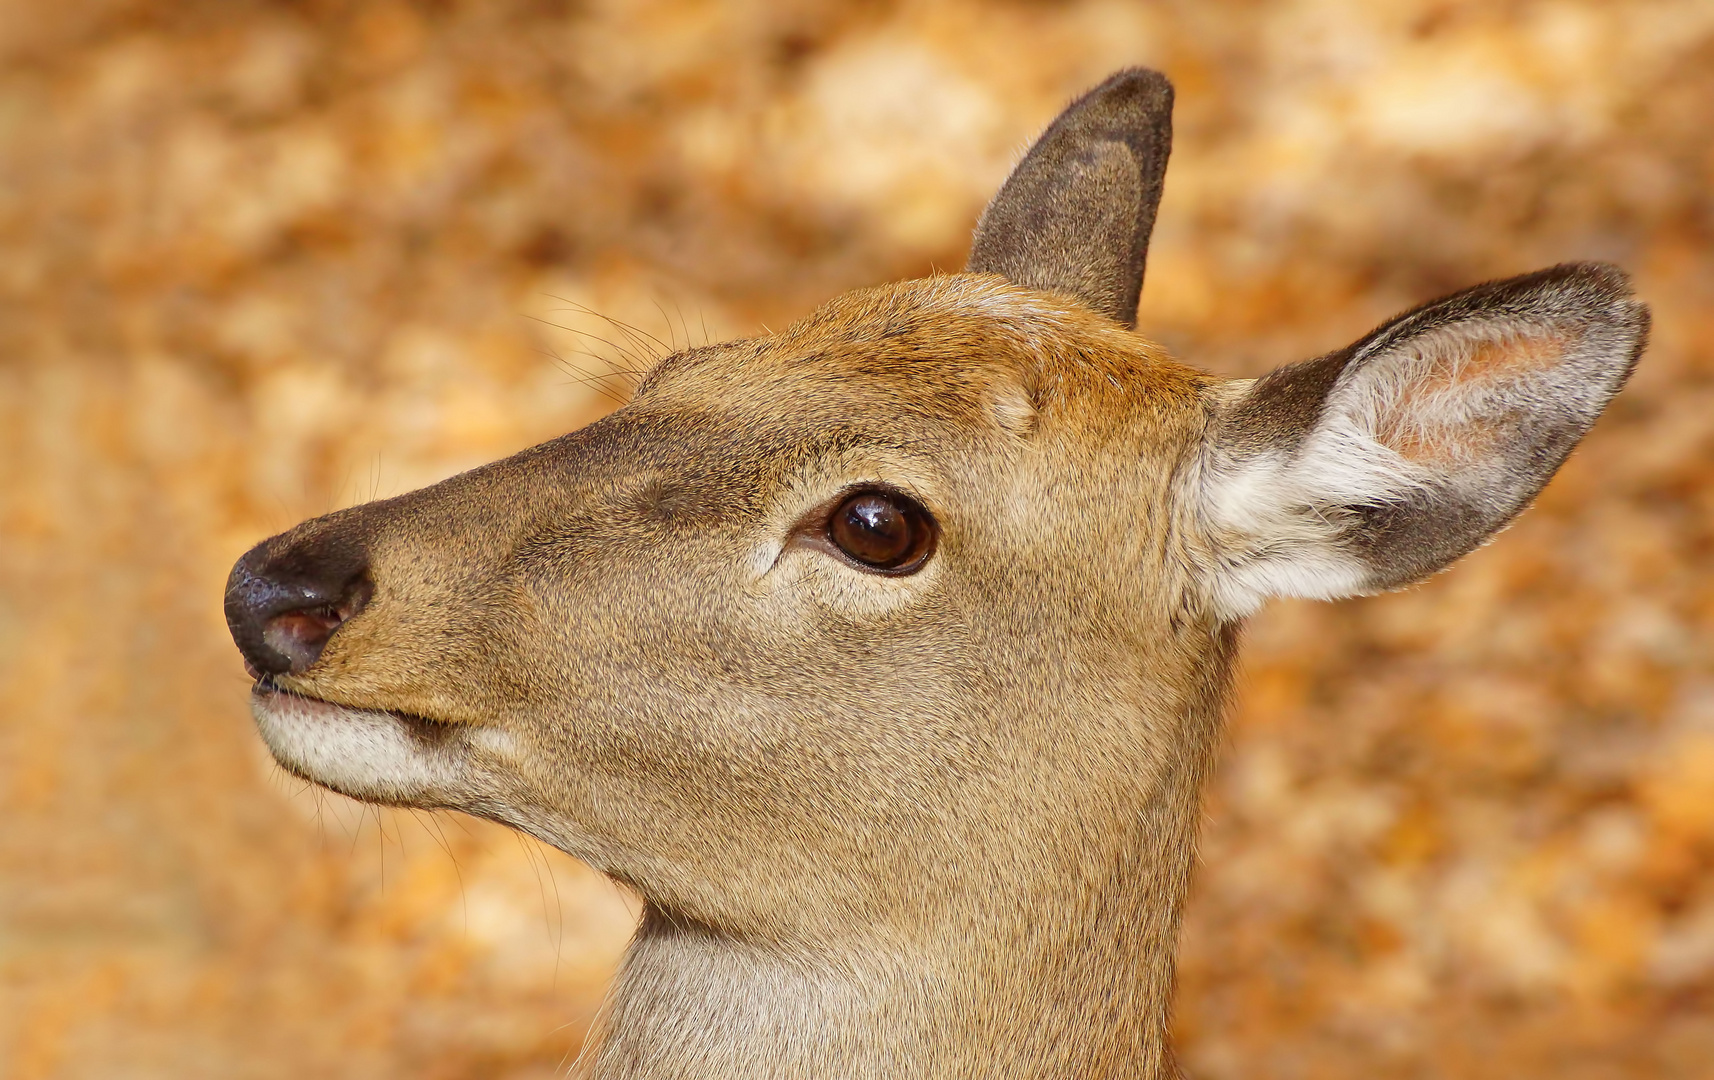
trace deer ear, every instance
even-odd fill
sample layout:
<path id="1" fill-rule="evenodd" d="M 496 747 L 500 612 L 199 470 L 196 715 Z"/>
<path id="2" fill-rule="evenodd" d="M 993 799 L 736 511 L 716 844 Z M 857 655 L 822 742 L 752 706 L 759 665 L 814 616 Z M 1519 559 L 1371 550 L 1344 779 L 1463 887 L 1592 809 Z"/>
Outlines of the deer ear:
<path id="1" fill-rule="evenodd" d="M 1649 310 L 1634 300 L 1623 272 L 1600 264 L 1573 264 L 1472 288 L 1402 315 L 1343 351 L 1283 368 L 1253 383 L 1228 384 L 1203 450 L 1199 498 L 1202 526 L 1217 559 L 1215 603 L 1224 616 L 1241 617 L 1270 596 L 1333 598 L 1403 586 L 1438 571 L 1506 525 L 1546 483 L 1629 375 L 1647 340 Z"/>
<path id="2" fill-rule="evenodd" d="M 967 270 L 999 274 L 1018 285 L 1065 293 L 1127 327 L 1134 326 L 1149 240 L 1158 207 L 1171 140 L 1172 87 L 1163 75 L 1147 69 L 1127 69 L 1114 75 L 1068 107 L 1037 140 L 986 209 L 977 226 Z"/>

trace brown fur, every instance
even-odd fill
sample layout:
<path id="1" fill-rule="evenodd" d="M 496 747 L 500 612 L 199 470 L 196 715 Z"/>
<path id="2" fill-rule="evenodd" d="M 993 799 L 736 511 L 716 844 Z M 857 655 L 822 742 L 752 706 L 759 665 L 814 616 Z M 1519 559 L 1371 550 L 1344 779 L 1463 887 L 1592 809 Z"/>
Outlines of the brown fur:
<path id="1" fill-rule="evenodd" d="M 1305 365 L 1310 381 L 1228 386 L 1170 360 L 1081 293 L 1080 278 L 1021 287 L 993 274 L 962 274 L 850 292 L 777 335 L 686 352 L 663 362 L 625 408 L 583 430 L 418 492 L 316 519 L 257 547 L 235 568 L 227 608 L 242 649 L 262 669 L 256 716 L 284 767 L 361 799 L 468 811 L 525 829 L 639 890 L 647 909 L 579 1075 L 606 1078 L 816 1077 L 1164 1077 L 1174 1074 L 1167 1037 L 1175 939 L 1192 860 L 1199 792 L 1216 740 L 1239 624 L 1213 583 L 1262 543 L 1210 518 L 1209 486 L 1254 458 L 1307 445 L 1345 366 Z M 941 525 L 938 547 L 920 572 L 894 577 L 864 572 L 810 541 L 818 509 L 865 483 L 883 483 L 918 498 Z M 336 633 L 270 653 L 264 628 L 311 603 Z M 1513 511 L 1458 526 L 1487 536 Z M 1141 275 L 1141 255 L 1110 272 Z"/>

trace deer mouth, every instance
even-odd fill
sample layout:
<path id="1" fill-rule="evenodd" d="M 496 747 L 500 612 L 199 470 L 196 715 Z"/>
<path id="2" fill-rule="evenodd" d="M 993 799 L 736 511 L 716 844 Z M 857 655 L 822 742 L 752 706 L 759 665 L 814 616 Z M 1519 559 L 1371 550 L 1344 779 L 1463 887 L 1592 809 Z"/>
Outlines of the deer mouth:
<path id="1" fill-rule="evenodd" d="M 421 716 L 384 710 L 354 708 L 282 688 L 270 676 L 257 679 L 251 693 L 251 708 L 261 736 L 280 765 L 293 775 L 358 799 L 396 805 L 445 805 L 463 787 L 468 749 L 459 727 Z"/>

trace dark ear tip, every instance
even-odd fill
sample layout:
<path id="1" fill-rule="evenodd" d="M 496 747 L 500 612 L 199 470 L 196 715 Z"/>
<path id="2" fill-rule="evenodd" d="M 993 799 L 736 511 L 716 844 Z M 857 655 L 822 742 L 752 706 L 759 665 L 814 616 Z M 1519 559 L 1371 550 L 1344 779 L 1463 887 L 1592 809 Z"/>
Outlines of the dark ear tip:
<path id="1" fill-rule="evenodd" d="M 1616 299 L 1629 298 L 1633 293 L 1629 275 L 1616 265 L 1602 262 L 1570 262 L 1556 265 L 1531 276 L 1547 281 L 1558 281 L 1580 290 Z"/>
<path id="2" fill-rule="evenodd" d="M 1532 276 L 1554 286 L 1592 314 L 1596 313 L 1639 338 L 1638 353 L 1649 332 L 1651 316 L 1647 305 L 1635 299 L 1635 292 L 1629 274 L 1613 264 L 1597 262 L 1578 262 L 1557 265 Z"/>
<path id="3" fill-rule="evenodd" d="M 1600 262 L 1574 262 L 1561 264 L 1512 280 L 1519 289 L 1557 292 L 1587 304 L 1615 307 L 1643 308 L 1641 304 L 1634 301 L 1634 289 L 1629 275 L 1616 265 Z"/>
<path id="4" fill-rule="evenodd" d="M 1077 104 L 1098 100 L 1112 100 L 1125 99 L 1151 111 L 1163 110 L 1170 111 L 1174 101 L 1174 89 L 1169 79 L 1157 70 L 1140 67 L 1128 67 L 1116 72 L 1083 96 Z"/>
<path id="5" fill-rule="evenodd" d="M 1516 277 L 1487 282 L 1427 304 L 1397 319 L 1395 325 L 1418 324 L 1424 316 L 1437 322 L 1445 313 L 1470 314 L 1479 311 L 1515 310 L 1519 315 L 1605 322 L 1633 335 L 1645 335 L 1649 326 L 1648 306 L 1636 300 L 1629 275 L 1615 265 L 1597 262 L 1576 262 L 1560 264 Z"/>

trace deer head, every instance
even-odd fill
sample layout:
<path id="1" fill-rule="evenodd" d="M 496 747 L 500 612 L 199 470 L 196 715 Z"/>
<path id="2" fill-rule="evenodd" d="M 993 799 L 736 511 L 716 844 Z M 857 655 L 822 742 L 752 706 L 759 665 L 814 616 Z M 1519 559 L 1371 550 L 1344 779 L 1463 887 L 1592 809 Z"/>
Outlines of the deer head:
<path id="1" fill-rule="evenodd" d="M 1125 70 L 1070 106 L 1027 154 L 979 222 L 968 272 L 847 293 L 779 334 L 680 352 L 655 367 L 628 405 L 584 429 L 420 491 L 317 518 L 264 542 L 238 560 L 225 597 L 231 631 L 257 681 L 251 702 L 263 738 L 286 770 L 361 800 L 472 812 L 525 830 L 631 885 L 646 912 L 582 1069 L 600 1077 L 1171 1076 L 1166 1034 L 1175 936 L 1192 855 L 1199 786 L 1212 752 L 1239 623 L 1269 596 L 1339 597 L 1397 587 L 1434 573 L 1502 528 L 1545 483 L 1624 381 L 1642 349 L 1649 319 L 1615 268 L 1574 264 L 1473 288 L 1402 315 L 1350 346 L 1253 381 L 1223 381 L 1177 363 L 1131 330 L 1170 140 L 1171 88 L 1158 73 Z"/>

